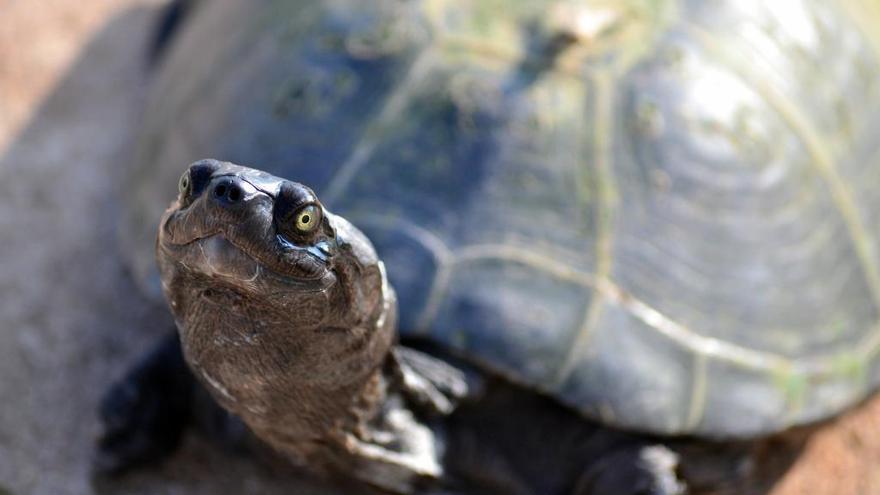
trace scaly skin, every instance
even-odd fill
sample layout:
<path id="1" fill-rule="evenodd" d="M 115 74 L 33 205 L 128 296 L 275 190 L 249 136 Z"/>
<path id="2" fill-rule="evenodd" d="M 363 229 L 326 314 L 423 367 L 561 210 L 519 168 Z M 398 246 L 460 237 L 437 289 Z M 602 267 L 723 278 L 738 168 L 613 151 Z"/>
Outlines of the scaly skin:
<path id="1" fill-rule="evenodd" d="M 441 473 L 433 433 L 414 419 L 400 394 L 435 396 L 428 381 L 400 379 L 410 376 L 390 351 L 396 326 L 396 298 L 385 277 L 384 269 L 369 241 L 346 220 L 326 212 L 310 188 L 255 170 L 206 159 L 191 166 L 181 178 L 180 195 L 162 217 L 156 250 L 165 294 L 176 320 L 186 361 L 198 379 L 224 408 L 239 416 L 257 436 L 295 463 L 323 473 L 344 470 L 364 480 L 394 491 L 409 492 L 412 484 L 421 477 L 437 478 Z"/>
<path id="2" fill-rule="evenodd" d="M 678 455 L 652 437 L 625 433 L 597 425 L 535 393 L 483 374 L 434 348 L 430 355 L 395 345 L 397 300 L 385 277 L 384 269 L 368 239 L 344 219 L 327 212 L 309 188 L 256 170 L 205 159 L 190 166 L 181 178 L 180 194 L 162 218 L 156 247 L 162 284 L 178 328 L 182 353 L 173 339 L 168 340 L 108 394 L 102 413 L 106 430 L 99 447 L 99 468 L 113 472 L 169 454 L 187 423 L 197 416 L 193 375 L 222 407 L 242 419 L 254 434 L 292 462 L 322 475 L 344 474 L 394 493 L 484 493 L 601 495 L 606 493 L 674 495 L 684 489 L 678 475 Z M 161 389 L 171 382 L 180 385 L 172 398 Z"/>

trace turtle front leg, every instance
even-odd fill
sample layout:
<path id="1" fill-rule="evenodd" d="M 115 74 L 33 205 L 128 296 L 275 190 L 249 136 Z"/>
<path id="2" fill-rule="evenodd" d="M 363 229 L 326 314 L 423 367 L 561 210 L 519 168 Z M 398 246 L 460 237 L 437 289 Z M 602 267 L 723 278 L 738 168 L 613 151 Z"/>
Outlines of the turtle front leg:
<path id="1" fill-rule="evenodd" d="M 388 394 L 381 413 L 369 426 L 362 438 L 350 434 L 344 441 L 348 449 L 359 461 L 353 466 L 349 461 L 348 466 L 354 469 L 355 477 L 396 493 L 421 493 L 425 487 L 435 485 L 446 476 L 442 462 L 446 446 L 445 432 L 442 427 L 442 418 L 452 414 L 459 402 L 467 396 L 472 389 L 464 371 L 429 355 L 403 346 L 393 348 L 386 363 L 385 374 L 388 386 Z"/>
<path id="2" fill-rule="evenodd" d="M 99 475 L 111 475 L 120 473 L 130 468 L 156 461 L 172 453 L 179 445 L 182 434 L 192 418 L 192 401 L 196 383 L 184 360 L 178 338 L 176 333 L 167 336 L 121 380 L 113 385 L 104 395 L 99 408 L 99 415 L 102 428 L 92 469 Z"/>
<path id="3" fill-rule="evenodd" d="M 460 401 L 476 394 L 481 378 L 474 373 L 468 373 L 464 370 L 453 366 L 428 354 L 403 346 L 398 346 L 392 349 L 388 363 L 393 382 L 408 401 L 430 415 L 446 416 L 452 413 Z"/>
<path id="4" fill-rule="evenodd" d="M 363 439 L 350 434 L 343 440 L 348 452 L 354 455 L 355 461 L 348 460 L 344 462 L 356 478 L 396 494 L 407 494 L 418 493 L 423 487 L 433 484 L 444 477 L 444 470 L 440 461 L 445 445 L 442 437 L 437 431 L 417 419 L 411 411 L 393 398 L 387 403 L 383 419 L 372 426 Z"/>
<path id="5" fill-rule="evenodd" d="M 677 472 L 679 459 L 678 455 L 663 445 L 637 445 L 610 452 L 601 456 L 589 466 L 576 483 L 572 495 L 680 495 L 685 493 L 685 486 L 679 479 Z"/>

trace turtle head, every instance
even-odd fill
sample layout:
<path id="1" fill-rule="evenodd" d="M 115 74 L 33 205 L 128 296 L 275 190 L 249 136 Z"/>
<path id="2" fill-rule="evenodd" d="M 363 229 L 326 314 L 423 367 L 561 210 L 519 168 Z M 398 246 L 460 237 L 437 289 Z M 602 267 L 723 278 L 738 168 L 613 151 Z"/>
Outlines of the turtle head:
<path id="1" fill-rule="evenodd" d="M 309 187 L 253 169 L 214 160 L 203 160 L 190 165 L 179 180 L 179 195 L 163 215 L 158 234 L 157 253 L 163 289 L 176 319 L 187 361 L 224 406 L 259 423 L 259 415 L 273 415 L 292 406 L 279 403 L 279 397 L 291 397 L 278 388 L 304 385 L 333 388 L 363 379 L 384 359 L 393 336 L 394 295 L 386 283 L 383 267 L 367 238 L 344 219 L 327 211 Z"/>
<path id="2" fill-rule="evenodd" d="M 158 236 L 157 255 L 162 275 L 163 287 L 175 312 L 187 310 L 180 306 L 194 297 L 230 296 L 258 302 L 269 315 L 280 313 L 289 321 L 302 328 L 357 325 L 374 313 L 382 292 L 384 275 L 374 249 L 365 236 L 347 221 L 326 211 L 313 191 L 304 185 L 276 177 L 262 171 L 215 160 L 201 160 L 190 165 L 178 181 L 179 195 L 163 216 Z"/>
<path id="3" fill-rule="evenodd" d="M 158 257 L 179 262 L 195 275 L 207 276 L 244 290 L 259 291 L 259 287 L 271 285 L 273 290 L 323 290 L 332 282 L 332 266 L 341 252 L 337 228 L 345 221 L 327 213 L 312 190 L 303 185 L 278 178 L 261 171 L 214 160 L 203 160 L 190 165 L 178 182 L 179 196 L 163 216 L 159 236 Z M 353 260 L 368 265 L 376 263 L 375 256 Z"/>

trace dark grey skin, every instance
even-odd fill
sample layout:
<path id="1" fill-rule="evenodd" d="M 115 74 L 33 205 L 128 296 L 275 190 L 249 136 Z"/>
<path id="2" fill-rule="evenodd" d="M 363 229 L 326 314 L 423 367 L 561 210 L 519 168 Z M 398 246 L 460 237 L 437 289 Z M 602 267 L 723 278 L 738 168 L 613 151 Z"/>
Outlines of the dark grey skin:
<path id="1" fill-rule="evenodd" d="M 466 364 L 436 351 L 432 355 L 395 344 L 397 300 L 385 277 L 384 268 L 367 238 L 347 221 L 326 211 L 310 188 L 252 169 L 207 159 L 191 165 L 181 178 L 179 196 L 162 217 L 156 249 L 164 290 L 180 334 L 164 340 L 151 355 L 108 393 L 101 412 L 105 428 L 96 465 L 103 472 L 119 472 L 173 452 L 185 427 L 197 418 L 214 417 L 213 434 L 242 437 L 236 418 L 240 418 L 252 433 L 294 464 L 320 475 L 341 473 L 393 493 L 630 494 L 683 494 L 685 480 L 694 488 L 728 478 L 754 450 L 754 444 L 730 445 L 722 456 L 714 445 L 711 469 L 694 462 L 679 466 L 680 455 L 696 459 L 707 457 L 686 442 L 664 447 L 658 439 L 603 428 L 532 392 L 480 373 Z M 197 413 L 204 389 L 231 415 Z"/>
<path id="2" fill-rule="evenodd" d="M 385 405 L 394 396 L 406 394 L 427 398 L 440 395 L 429 383 L 406 377 L 409 371 L 390 354 L 396 320 L 396 298 L 386 281 L 381 263 L 366 238 L 346 221 L 324 211 L 314 194 L 306 187 L 253 170 L 208 161 L 192 167 L 182 178 L 179 203 L 171 207 L 161 222 L 157 251 L 164 288 L 179 328 L 185 357 L 191 369 L 221 405 L 241 417 L 253 432 L 293 462 L 322 472 L 352 467 L 352 461 L 391 462 L 384 468 L 433 477 L 438 474 L 433 444 L 408 440 L 430 436 L 430 432 L 410 419 L 388 420 L 389 414 L 407 412 Z M 388 452 L 383 439 L 388 438 L 400 447 Z"/>

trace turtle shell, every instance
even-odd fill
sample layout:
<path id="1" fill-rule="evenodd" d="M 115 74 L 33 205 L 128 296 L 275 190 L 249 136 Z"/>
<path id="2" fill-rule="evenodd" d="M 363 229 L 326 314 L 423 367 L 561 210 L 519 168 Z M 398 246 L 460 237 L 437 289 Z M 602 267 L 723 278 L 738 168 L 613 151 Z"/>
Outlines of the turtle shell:
<path id="1" fill-rule="evenodd" d="M 256 167 L 311 186 L 329 209 L 348 218 L 373 239 L 400 297 L 402 336 L 428 338 L 517 383 L 540 390 L 588 416 L 616 426 L 655 433 L 744 438 L 827 417 L 865 397 L 880 382 L 880 245 L 880 139 L 880 15 L 867 4 L 798 0 L 545 2 L 518 0 L 300 0 L 204 2 L 176 40 L 157 76 L 133 166 L 127 239 L 143 280 L 151 280 L 152 249 L 158 217 L 174 195 L 176 178 L 189 162 L 209 156 Z"/>

